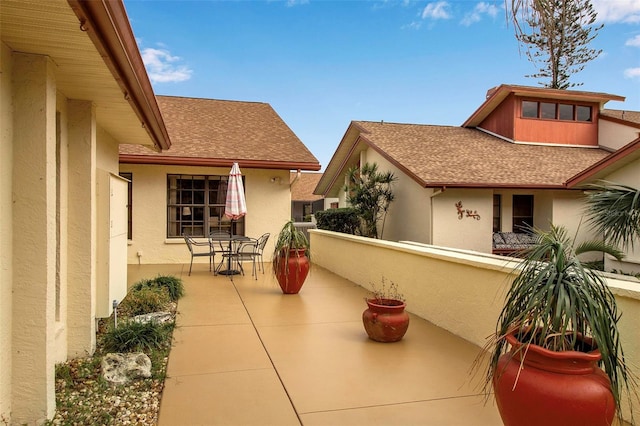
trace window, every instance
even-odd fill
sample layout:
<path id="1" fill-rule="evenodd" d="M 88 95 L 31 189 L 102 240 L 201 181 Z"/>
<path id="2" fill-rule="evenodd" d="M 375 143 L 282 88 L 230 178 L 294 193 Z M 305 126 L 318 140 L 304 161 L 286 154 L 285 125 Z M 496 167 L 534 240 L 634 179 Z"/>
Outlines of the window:
<path id="1" fill-rule="evenodd" d="M 583 106 L 577 106 L 577 118 L 576 116 L 577 121 L 580 121 L 589 122 L 592 120 L 591 115 L 591 107 Z"/>
<path id="2" fill-rule="evenodd" d="M 592 107 L 590 106 L 567 104 L 561 104 L 550 102 L 541 102 L 522 100 L 521 113 L 522 118 L 528 118 L 554 120 L 590 122 L 592 119 Z"/>
<path id="3" fill-rule="evenodd" d="M 167 237 L 180 237 L 184 234 L 200 237 L 208 236 L 212 231 L 228 231 L 235 235 L 245 235 L 244 217 L 233 221 L 224 215 L 227 188 L 228 176 L 180 175 L 167 175 Z"/>
<path id="4" fill-rule="evenodd" d="M 574 120 L 574 107 L 573 105 L 565 104 L 560 104 L 559 107 L 559 119 L 562 120 Z"/>
<path id="5" fill-rule="evenodd" d="M 522 117 L 531 118 L 537 118 L 538 116 L 538 104 L 537 102 L 527 101 L 523 101 L 522 104 Z"/>
<path id="6" fill-rule="evenodd" d="M 525 232 L 528 225 L 529 226 L 533 226 L 533 195 L 513 195 L 513 232 Z"/>
<path id="7" fill-rule="evenodd" d="M 556 117 L 556 106 L 558 106 L 554 103 L 542 102 L 540 104 L 540 118 L 547 119 L 555 119 Z"/>
<path id="8" fill-rule="evenodd" d="M 493 197 L 493 232 L 501 232 L 501 194 L 494 194 Z"/>
<path id="9" fill-rule="evenodd" d="M 122 172 L 118 174 L 124 178 L 128 180 L 128 189 L 127 212 L 128 220 L 127 237 L 130 240 L 132 240 L 132 173 L 126 172 Z"/>

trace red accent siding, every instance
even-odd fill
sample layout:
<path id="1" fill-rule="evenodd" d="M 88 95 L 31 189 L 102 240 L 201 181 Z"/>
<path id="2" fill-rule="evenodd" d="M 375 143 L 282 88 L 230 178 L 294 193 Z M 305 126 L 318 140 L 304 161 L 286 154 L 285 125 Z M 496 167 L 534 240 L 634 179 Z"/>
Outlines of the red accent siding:
<path id="1" fill-rule="evenodd" d="M 514 133 L 515 125 L 514 120 L 516 116 L 514 111 L 517 108 L 514 95 L 510 94 L 503 102 L 494 109 L 492 113 L 483 120 L 479 127 L 491 132 L 512 140 L 514 139 Z"/>
<path id="2" fill-rule="evenodd" d="M 528 97 L 521 97 L 511 94 L 484 119 L 479 127 L 496 134 L 518 142 L 550 143 L 564 145 L 598 146 L 598 125 L 599 103 L 587 103 L 563 102 L 558 99 L 548 99 Z M 553 119 L 521 118 L 521 108 L 523 100 L 530 100 L 539 102 L 568 103 L 580 105 L 591 106 L 592 110 L 592 118 L 591 122 L 564 121 Z"/>

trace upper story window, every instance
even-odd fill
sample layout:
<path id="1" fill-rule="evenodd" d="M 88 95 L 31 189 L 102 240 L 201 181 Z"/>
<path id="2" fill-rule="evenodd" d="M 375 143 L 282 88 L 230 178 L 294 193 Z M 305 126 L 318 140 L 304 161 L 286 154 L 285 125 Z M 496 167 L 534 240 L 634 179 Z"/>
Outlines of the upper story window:
<path id="1" fill-rule="evenodd" d="M 543 102 L 522 100 L 522 110 L 521 114 L 522 118 L 534 118 L 552 120 L 592 122 L 592 107 L 588 106 L 565 103 Z"/>

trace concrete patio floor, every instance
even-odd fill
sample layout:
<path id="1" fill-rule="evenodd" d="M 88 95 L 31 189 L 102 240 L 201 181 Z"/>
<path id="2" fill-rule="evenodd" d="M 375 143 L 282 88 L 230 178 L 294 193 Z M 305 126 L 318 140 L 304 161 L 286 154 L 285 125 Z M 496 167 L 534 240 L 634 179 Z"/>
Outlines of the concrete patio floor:
<path id="1" fill-rule="evenodd" d="M 267 267 L 266 274 L 258 273 L 258 281 L 249 275 L 235 276 L 232 283 L 228 276 L 212 276 L 205 264 L 194 264 L 192 276 L 187 276 L 189 265 L 173 265 L 129 265 L 129 284 L 161 274 L 170 274 L 183 278 L 186 295 L 179 301 L 177 320 L 160 409 L 158 425 L 324 425 L 502 425 L 500 417 L 492 400 L 485 405 L 478 389 L 478 378 L 470 376 L 470 367 L 480 349 L 412 314 L 408 333 L 401 342 L 378 343 L 368 339 L 361 321 L 367 292 L 360 287 L 320 267 L 313 267 L 299 295 L 284 295 Z"/>

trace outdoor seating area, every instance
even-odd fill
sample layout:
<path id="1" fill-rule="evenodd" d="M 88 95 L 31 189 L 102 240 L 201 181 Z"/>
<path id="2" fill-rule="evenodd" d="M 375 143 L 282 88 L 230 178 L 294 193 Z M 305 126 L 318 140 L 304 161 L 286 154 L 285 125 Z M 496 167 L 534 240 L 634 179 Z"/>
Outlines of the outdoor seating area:
<path id="1" fill-rule="evenodd" d="M 502 424 L 497 409 L 491 399 L 486 405 L 470 368 L 480 348 L 411 313 L 409 330 L 401 342 L 380 343 L 369 340 L 362 324 L 362 313 L 366 308 L 365 289 L 319 266 L 313 267 L 299 295 L 283 295 L 267 263 L 265 274 L 258 274 L 257 280 L 249 276 L 236 276 L 233 281 L 219 275 L 213 276 L 202 262 L 188 275 L 188 265 L 129 265 L 129 286 L 142 278 L 162 273 L 175 275 L 184 279 L 185 295 L 178 303 L 177 326 L 167 368 L 167 376 L 160 406 L 159 425 L 192 424 L 223 425 L 361 425 L 463 425 L 490 426 Z"/>
<path id="2" fill-rule="evenodd" d="M 493 232 L 493 239 L 492 254 L 507 255 L 513 256 L 516 255 L 518 251 L 528 248 L 536 242 L 536 237 L 528 233 L 504 232 Z"/>
<path id="3" fill-rule="evenodd" d="M 231 276 L 239 274 L 245 275 L 243 262 L 251 262 L 251 276 L 257 278 L 257 270 L 264 272 L 264 267 L 263 252 L 270 235 L 269 233 L 265 233 L 258 238 L 253 238 L 245 236 L 233 235 L 224 231 L 217 231 L 211 233 L 206 241 L 187 235 L 183 235 L 185 242 L 191 256 L 188 275 L 190 276 L 193 268 L 193 260 L 197 257 L 209 257 L 209 271 L 216 275 L 220 274 Z M 220 255 L 220 260 L 216 263 L 215 256 Z"/>

